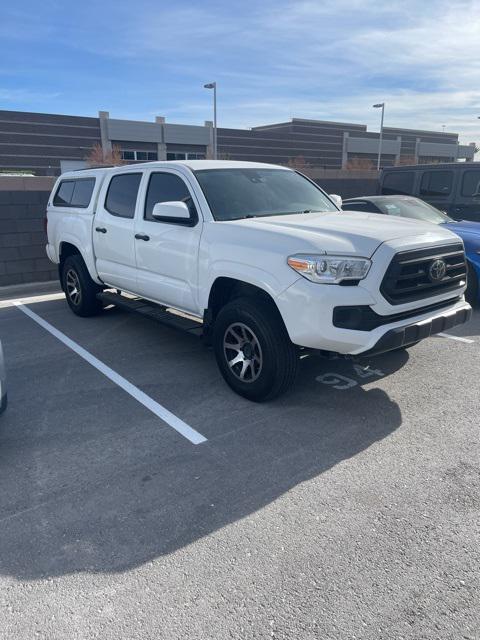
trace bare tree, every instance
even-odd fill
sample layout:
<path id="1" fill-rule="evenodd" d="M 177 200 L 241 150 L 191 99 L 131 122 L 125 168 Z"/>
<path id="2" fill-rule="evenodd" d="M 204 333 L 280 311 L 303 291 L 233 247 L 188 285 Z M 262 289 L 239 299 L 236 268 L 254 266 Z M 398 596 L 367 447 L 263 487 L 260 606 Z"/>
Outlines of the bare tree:
<path id="1" fill-rule="evenodd" d="M 349 159 L 346 166 L 347 170 L 354 171 L 368 171 L 375 170 L 376 168 L 372 159 L 360 157 L 354 157 Z"/>
<path id="2" fill-rule="evenodd" d="M 400 156 L 400 158 L 397 164 L 398 166 L 409 165 L 414 165 L 419 163 L 418 159 L 413 155 L 408 155 L 404 156 Z"/>
<path id="3" fill-rule="evenodd" d="M 286 166 L 287 166 L 292 169 L 300 171 L 306 170 L 306 169 L 310 168 L 310 165 L 308 164 L 303 156 L 297 156 L 289 159 Z"/>
<path id="4" fill-rule="evenodd" d="M 92 148 L 85 160 L 90 167 L 117 166 L 124 164 L 122 157 L 122 152 L 120 146 L 114 145 L 111 150 L 105 151 L 100 144 L 96 143 Z"/>

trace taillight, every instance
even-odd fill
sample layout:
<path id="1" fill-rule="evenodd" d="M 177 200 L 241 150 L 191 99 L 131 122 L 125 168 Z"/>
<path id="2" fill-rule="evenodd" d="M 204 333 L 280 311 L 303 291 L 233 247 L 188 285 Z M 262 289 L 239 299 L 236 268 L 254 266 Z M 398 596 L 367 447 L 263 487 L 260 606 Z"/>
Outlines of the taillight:
<path id="1" fill-rule="evenodd" d="M 48 236 L 48 219 L 46 215 L 44 218 L 44 230 L 46 235 Z"/>

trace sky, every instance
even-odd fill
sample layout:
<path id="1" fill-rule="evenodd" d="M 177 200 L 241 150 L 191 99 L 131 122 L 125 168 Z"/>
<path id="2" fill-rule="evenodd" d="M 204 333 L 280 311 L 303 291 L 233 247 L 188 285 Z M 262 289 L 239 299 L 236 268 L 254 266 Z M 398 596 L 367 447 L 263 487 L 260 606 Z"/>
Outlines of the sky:
<path id="1" fill-rule="evenodd" d="M 187 0 L 110 0 L 67 3 L 54 0 L 20 0 L 2 3 L 0 26 L 0 109 L 96 116 L 99 110 L 109 111 L 111 117 L 153 120 L 156 115 L 165 116 L 169 122 L 199 124 L 212 119 L 212 94 L 202 87 L 206 82 L 218 82 L 218 126 L 243 128 L 288 120 L 292 117 L 363 123 L 372 131 L 379 129 L 379 111 L 372 108 L 373 103 L 385 102 L 385 126 L 441 130 L 459 133 L 463 143 L 480 140 L 480 55 L 480 0 L 351 0 L 245 1 Z"/>

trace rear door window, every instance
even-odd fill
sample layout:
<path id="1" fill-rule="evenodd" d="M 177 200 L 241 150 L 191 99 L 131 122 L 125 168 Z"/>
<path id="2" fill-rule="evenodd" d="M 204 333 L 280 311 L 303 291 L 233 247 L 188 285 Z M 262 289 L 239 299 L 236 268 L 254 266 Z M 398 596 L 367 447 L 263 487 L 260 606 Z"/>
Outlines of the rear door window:
<path id="1" fill-rule="evenodd" d="M 414 177 L 414 171 L 394 171 L 396 172 L 386 173 L 384 176 L 382 187 L 382 194 L 387 195 L 394 195 L 398 194 L 403 195 L 410 195 L 413 193 Z"/>
<path id="2" fill-rule="evenodd" d="M 108 189 L 105 201 L 105 209 L 112 215 L 125 218 L 134 218 L 138 191 L 142 175 L 141 173 L 126 173 L 115 175 L 111 180 Z"/>
<path id="3" fill-rule="evenodd" d="M 88 208 L 93 193 L 95 182 L 95 178 L 81 178 L 83 179 L 62 180 L 53 199 L 53 206 L 65 207 Z"/>
<path id="4" fill-rule="evenodd" d="M 423 173 L 420 189 L 420 195 L 427 196 L 446 196 L 451 193 L 453 181 L 453 171 L 429 171 Z"/>
<path id="5" fill-rule="evenodd" d="M 472 197 L 480 195 L 480 170 L 466 170 L 463 176 L 462 182 L 461 195 L 467 197 Z"/>

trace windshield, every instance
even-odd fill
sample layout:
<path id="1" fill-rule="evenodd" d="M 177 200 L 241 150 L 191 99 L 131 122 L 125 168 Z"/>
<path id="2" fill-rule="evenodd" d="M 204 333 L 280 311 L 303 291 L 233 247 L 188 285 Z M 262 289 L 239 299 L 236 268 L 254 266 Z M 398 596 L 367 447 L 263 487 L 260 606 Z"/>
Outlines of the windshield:
<path id="1" fill-rule="evenodd" d="M 388 199 L 379 199 L 375 201 L 376 206 L 385 214 L 415 219 L 436 224 L 440 224 L 454 221 L 441 211 L 421 200 L 416 198 L 404 198 L 396 200 L 390 198 Z"/>
<path id="2" fill-rule="evenodd" d="M 293 171 L 277 169 L 234 168 L 236 169 L 213 169 L 197 170 L 195 174 L 207 200 L 215 220 L 226 221 L 249 217 L 259 217 L 323 211 L 333 212 L 338 210 L 322 191 L 301 175 Z"/>

